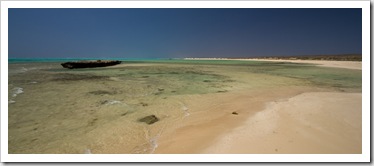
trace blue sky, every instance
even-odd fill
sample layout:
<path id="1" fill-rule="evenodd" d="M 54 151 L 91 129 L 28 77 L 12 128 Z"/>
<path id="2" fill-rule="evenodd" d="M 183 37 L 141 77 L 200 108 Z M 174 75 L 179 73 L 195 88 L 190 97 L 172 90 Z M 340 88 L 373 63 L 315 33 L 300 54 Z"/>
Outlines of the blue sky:
<path id="1" fill-rule="evenodd" d="M 361 9 L 315 9 L 311 8 L 299 9 L 254 9 L 248 8 L 236 9 L 155 9 L 31 9 L 9 9 L 9 20 L 8 24 L 9 36 L 9 58 L 171 58 L 194 57 L 241 57 L 264 56 L 331 54 L 362 53 L 362 19 Z"/>

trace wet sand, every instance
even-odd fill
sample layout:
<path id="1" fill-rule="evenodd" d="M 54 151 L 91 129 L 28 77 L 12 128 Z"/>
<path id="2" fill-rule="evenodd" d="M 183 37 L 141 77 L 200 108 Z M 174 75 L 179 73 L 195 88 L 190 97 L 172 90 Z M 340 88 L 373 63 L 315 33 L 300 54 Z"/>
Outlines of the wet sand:
<path id="1" fill-rule="evenodd" d="M 187 154 L 216 153 L 216 151 L 205 151 L 205 148 L 214 147 L 222 143 L 213 141 L 221 137 L 231 133 L 231 131 L 239 126 L 246 125 L 242 123 L 248 118 L 256 115 L 256 113 L 260 112 L 266 107 L 265 103 L 272 101 L 282 100 L 285 98 L 299 94 L 305 91 L 318 90 L 305 87 L 299 87 L 297 88 L 289 88 L 281 89 L 273 88 L 248 91 L 237 91 L 221 94 L 215 94 L 191 97 L 189 100 L 186 100 L 186 105 L 188 105 L 190 116 L 186 117 L 181 124 L 169 133 L 164 133 L 158 141 L 159 145 L 155 152 L 156 153 L 166 154 L 170 153 Z M 231 151 L 228 149 L 224 149 L 228 153 L 236 153 L 235 150 Z"/>

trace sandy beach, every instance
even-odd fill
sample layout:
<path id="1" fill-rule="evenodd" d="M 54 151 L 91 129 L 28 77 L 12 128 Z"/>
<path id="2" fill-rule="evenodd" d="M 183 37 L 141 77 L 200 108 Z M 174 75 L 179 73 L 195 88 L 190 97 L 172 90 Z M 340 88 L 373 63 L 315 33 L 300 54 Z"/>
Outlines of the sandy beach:
<path id="1" fill-rule="evenodd" d="M 343 68 L 347 69 L 351 69 L 362 70 L 362 62 L 360 61 L 342 61 L 322 60 L 298 60 L 278 59 L 263 59 L 259 58 L 243 59 L 236 59 L 218 58 L 186 58 L 184 59 L 197 60 L 231 60 L 250 61 L 254 61 L 273 62 L 286 62 L 295 63 L 308 64 L 312 64 L 324 67 Z"/>
<path id="2" fill-rule="evenodd" d="M 318 60 L 283 60 L 281 59 L 277 60 L 261 59 L 238 59 L 241 60 L 245 60 L 260 61 L 279 62 L 287 62 L 296 63 L 315 64 L 319 66 L 325 67 L 329 67 L 342 68 L 351 69 L 362 70 L 362 62 L 360 61 L 336 61 Z"/>
<path id="3" fill-rule="evenodd" d="M 232 130 L 214 141 L 214 144 L 200 152 L 204 153 L 231 153 L 284 154 L 292 154 L 296 153 L 311 154 L 338 154 L 342 153 L 355 154 L 361 153 L 361 93 L 342 93 L 320 92 L 304 93 L 290 98 L 286 101 L 268 103 L 266 108 L 252 116 L 242 125 Z"/>
<path id="4" fill-rule="evenodd" d="M 361 153 L 361 104 L 362 98 L 361 93 L 314 92 L 300 93 L 306 89 L 301 90 L 289 89 L 289 91 L 279 91 L 275 90 L 268 92 L 267 96 L 254 93 L 242 94 L 237 93 L 231 95 L 227 94 L 220 96 L 215 96 L 215 101 L 222 104 L 213 106 L 199 98 L 202 102 L 198 105 L 190 105 L 190 110 L 201 110 L 196 112 L 191 111 L 190 121 L 185 120 L 185 126 L 177 129 L 171 134 L 165 136 L 161 136 L 159 140 L 159 146 L 154 153 L 177 153 L 184 154 L 199 153 L 215 154 L 213 153 L 230 154 L 236 154 L 240 153 L 247 154 L 308 154 Z M 212 115 L 213 111 L 222 113 L 220 116 Z M 238 112 L 240 115 L 232 115 L 233 111 Z M 205 119 L 203 124 L 201 119 Z M 294 96 L 288 98 L 285 96 Z M 261 103 L 266 103 L 265 106 Z"/>
<path id="5" fill-rule="evenodd" d="M 186 126 L 178 129 L 170 136 L 166 138 L 160 137 L 159 146 L 154 153 L 200 153 L 213 154 L 217 153 L 222 154 L 341 154 L 361 154 L 362 138 L 361 120 L 362 116 L 362 93 L 354 93 L 328 92 L 318 89 L 298 88 L 289 88 L 285 90 L 273 89 L 268 91 L 248 92 L 225 94 L 221 96 L 215 96 L 215 101 L 222 104 L 212 107 L 211 103 L 207 103 L 201 99 L 198 108 L 191 107 L 191 110 L 200 110 L 213 109 L 217 112 L 225 112 L 225 114 L 216 119 L 200 124 L 193 122 Z M 297 60 L 293 61 L 281 60 L 273 60 L 277 62 L 307 63 L 316 64 L 327 67 L 341 68 L 361 70 L 361 62 L 327 61 L 309 61 Z M 208 110 L 194 116 L 209 117 Z M 233 116 L 232 111 L 240 113 Z M 190 118 L 200 119 L 195 117 Z"/>

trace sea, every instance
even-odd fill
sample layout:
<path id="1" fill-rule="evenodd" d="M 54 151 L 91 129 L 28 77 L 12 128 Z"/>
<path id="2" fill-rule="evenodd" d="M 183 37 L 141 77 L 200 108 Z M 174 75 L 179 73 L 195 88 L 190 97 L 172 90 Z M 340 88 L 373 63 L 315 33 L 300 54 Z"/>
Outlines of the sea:
<path id="1" fill-rule="evenodd" d="M 229 78 L 196 68 L 190 65 L 160 64 L 165 61 L 174 61 L 170 59 L 109 59 L 125 61 L 121 65 L 102 68 L 70 69 L 63 68 L 60 64 L 67 61 L 93 60 L 85 57 L 85 59 L 9 59 L 8 74 L 9 80 L 8 84 L 9 142 L 9 153 L 71 154 L 92 153 L 123 153 L 127 154 L 140 153 L 153 153 L 157 146 L 157 140 L 166 128 L 171 128 L 178 125 L 185 117 L 189 116 L 189 108 L 184 104 L 184 100 L 188 95 L 222 92 L 227 91 Z M 158 121 L 151 124 L 140 120 L 154 116 Z M 174 60 L 177 63 L 180 59 Z"/>

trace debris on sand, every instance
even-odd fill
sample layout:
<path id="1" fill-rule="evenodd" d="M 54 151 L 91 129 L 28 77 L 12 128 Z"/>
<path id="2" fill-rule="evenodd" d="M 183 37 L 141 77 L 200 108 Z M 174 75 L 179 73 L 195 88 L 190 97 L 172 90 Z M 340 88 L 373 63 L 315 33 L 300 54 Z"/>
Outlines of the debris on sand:
<path id="1" fill-rule="evenodd" d="M 148 104 L 143 102 L 140 102 L 140 103 L 143 107 L 148 106 Z"/>

